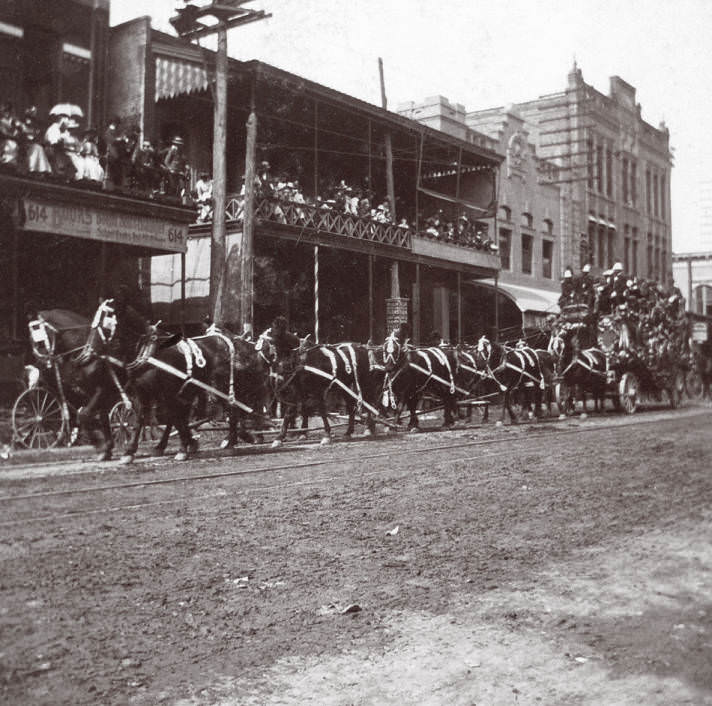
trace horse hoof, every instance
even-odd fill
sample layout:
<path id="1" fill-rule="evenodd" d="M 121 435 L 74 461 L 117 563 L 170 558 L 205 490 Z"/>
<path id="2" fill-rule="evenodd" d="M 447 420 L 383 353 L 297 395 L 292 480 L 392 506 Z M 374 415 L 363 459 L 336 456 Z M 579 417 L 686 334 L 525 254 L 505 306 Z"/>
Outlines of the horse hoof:
<path id="1" fill-rule="evenodd" d="M 229 440 L 227 439 L 223 439 L 220 444 L 220 449 L 223 450 L 229 447 L 230 445 Z"/>
<path id="2" fill-rule="evenodd" d="M 564 413 L 560 413 L 558 417 L 559 420 L 564 420 L 566 419 L 566 415 Z"/>
<path id="3" fill-rule="evenodd" d="M 134 460 L 134 455 L 132 454 L 124 454 L 120 459 L 120 464 L 122 465 L 126 465 L 131 464 Z"/>
<path id="4" fill-rule="evenodd" d="M 498 420 L 495 425 L 497 427 L 501 427 L 503 426 L 503 422 L 500 420 Z"/>
<path id="5" fill-rule="evenodd" d="M 97 462 L 103 462 L 111 460 L 111 452 L 107 451 L 98 454 L 96 458 Z"/>
<path id="6" fill-rule="evenodd" d="M 327 436 L 326 436 L 321 439 L 320 444 L 322 446 L 331 444 L 331 438 Z"/>
<path id="7" fill-rule="evenodd" d="M 371 429 L 367 429 L 364 431 L 364 435 L 365 437 L 369 437 L 373 436 L 373 431 L 369 430 Z"/>
<path id="8" fill-rule="evenodd" d="M 409 429 L 409 433 L 413 434 L 418 433 L 419 433 L 420 429 L 417 427 L 412 427 Z"/>
<path id="9" fill-rule="evenodd" d="M 297 439 L 300 441 L 306 441 L 307 439 L 308 438 L 306 433 L 302 433 L 298 435 Z"/>
<path id="10" fill-rule="evenodd" d="M 275 439 L 272 441 L 271 448 L 277 448 L 281 446 L 282 445 L 282 441 L 279 439 Z"/>
<path id="11" fill-rule="evenodd" d="M 588 414 L 584 412 L 583 411 L 580 415 L 580 419 L 583 420 L 587 419 L 588 418 Z"/>
<path id="12" fill-rule="evenodd" d="M 188 456 L 187 452 L 181 451 L 174 456 L 174 460 L 179 461 L 186 461 L 188 457 Z"/>
<path id="13" fill-rule="evenodd" d="M 165 449 L 161 447 L 156 447 L 154 450 L 154 455 L 157 456 L 163 456 L 165 452 Z"/>
<path id="14" fill-rule="evenodd" d="M 530 412 L 528 414 L 528 418 L 530 421 L 534 419 L 534 413 Z"/>

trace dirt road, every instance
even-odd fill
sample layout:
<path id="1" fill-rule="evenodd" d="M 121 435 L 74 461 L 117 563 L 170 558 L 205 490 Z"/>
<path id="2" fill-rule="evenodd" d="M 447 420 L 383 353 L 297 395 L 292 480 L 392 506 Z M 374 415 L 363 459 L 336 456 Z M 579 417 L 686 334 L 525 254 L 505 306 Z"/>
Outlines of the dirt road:
<path id="1" fill-rule="evenodd" d="M 200 459 L 181 466 L 165 461 L 126 468 L 82 466 L 63 474 L 0 477 L 0 700 L 9 704 L 662 704 L 712 704 L 712 434 L 712 410 L 645 417 L 634 427 L 610 420 L 573 425 L 457 431 L 237 458 Z M 174 476 L 221 474 L 219 478 L 154 484 Z M 25 497 L 51 488 L 59 495 Z"/>

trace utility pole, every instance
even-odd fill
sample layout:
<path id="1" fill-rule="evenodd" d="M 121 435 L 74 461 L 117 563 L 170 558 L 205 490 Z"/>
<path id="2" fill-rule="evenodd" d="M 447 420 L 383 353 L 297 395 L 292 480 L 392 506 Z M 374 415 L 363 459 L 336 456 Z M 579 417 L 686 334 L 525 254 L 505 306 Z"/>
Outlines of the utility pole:
<path id="1" fill-rule="evenodd" d="M 217 34 L 217 49 L 215 65 L 213 140 L 213 216 L 211 240 L 210 277 L 209 299 L 212 321 L 219 325 L 223 324 L 223 310 L 224 294 L 227 289 L 226 274 L 227 263 L 225 213 L 226 193 L 226 171 L 227 85 L 228 64 L 227 51 L 227 29 L 267 18 L 272 16 L 262 11 L 256 11 L 242 6 L 253 0 L 210 0 L 206 3 L 195 3 L 184 1 L 185 7 L 177 10 L 178 14 L 169 20 L 179 36 L 190 41 L 212 34 Z M 207 24 L 200 20 L 211 16 L 217 23 Z"/>

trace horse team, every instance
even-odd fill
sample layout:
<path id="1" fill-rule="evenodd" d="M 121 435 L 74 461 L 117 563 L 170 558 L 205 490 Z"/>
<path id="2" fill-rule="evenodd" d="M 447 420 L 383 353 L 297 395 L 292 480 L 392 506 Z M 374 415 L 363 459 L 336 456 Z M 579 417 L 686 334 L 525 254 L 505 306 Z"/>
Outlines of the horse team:
<path id="1" fill-rule="evenodd" d="M 330 439 L 329 408 L 338 397 L 348 413 L 347 437 L 353 434 L 357 417 L 365 424 L 367 434 L 374 433 L 376 421 L 390 427 L 398 426 L 402 412 L 408 409 L 408 430 L 418 430 L 418 410 L 424 397 L 443 409 L 443 425 L 450 428 L 458 417 L 459 405 L 482 404 L 487 419 L 487 402 L 502 399 L 501 423 L 508 411 L 512 423 L 518 422 L 515 402 L 532 415 L 541 415 L 542 404 L 551 409 L 552 389 L 562 355 L 551 344 L 548 350 L 531 347 L 521 341 L 512 347 L 483 337 L 474 345 L 413 346 L 407 324 L 392 332 L 380 347 L 357 343 L 317 344 L 290 333 L 282 316 L 254 342 L 212 327 L 194 339 L 162 331 L 159 325 L 137 324 L 134 317 L 114 300 L 107 300 L 99 306 L 80 354 L 71 357 L 71 376 L 77 389 L 83 389 L 85 400 L 79 416 L 80 424 L 95 434 L 102 431 L 99 459 L 111 458 L 113 448 L 107 415 L 118 389 L 121 395 L 131 399 L 137 418 L 122 460 L 129 463 L 135 456 L 142 431 L 153 413 L 166 428 L 155 452 L 164 453 L 171 429 L 176 429 L 181 445 L 175 459 L 184 461 L 196 448 L 191 419 L 208 415 L 205 405 L 222 406 L 229 420 L 228 435 L 222 446 L 255 440 L 251 432 L 271 428 L 275 405 L 281 405 L 282 419 L 274 444 L 280 444 L 299 415 L 305 431 L 309 414 L 317 411 L 323 422 L 323 444 Z"/>

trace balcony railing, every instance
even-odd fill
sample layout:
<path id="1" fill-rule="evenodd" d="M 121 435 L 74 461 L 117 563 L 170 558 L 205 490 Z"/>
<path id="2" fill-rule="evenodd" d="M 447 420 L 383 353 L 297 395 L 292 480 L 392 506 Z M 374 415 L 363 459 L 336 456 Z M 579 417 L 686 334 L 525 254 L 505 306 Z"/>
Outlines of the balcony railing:
<path id="1" fill-rule="evenodd" d="M 256 216 L 264 222 L 292 226 L 302 229 L 309 229 L 313 231 L 374 242 L 407 249 L 411 248 L 411 234 L 408 229 L 391 224 L 378 222 L 374 220 L 359 218 L 336 211 L 332 208 L 328 207 L 282 201 L 277 199 L 259 199 L 256 208 Z M 226 206 L 226 216 L 228 220 L 243 220 L 243 199 L 239 197 L 229 197 Z"/>

